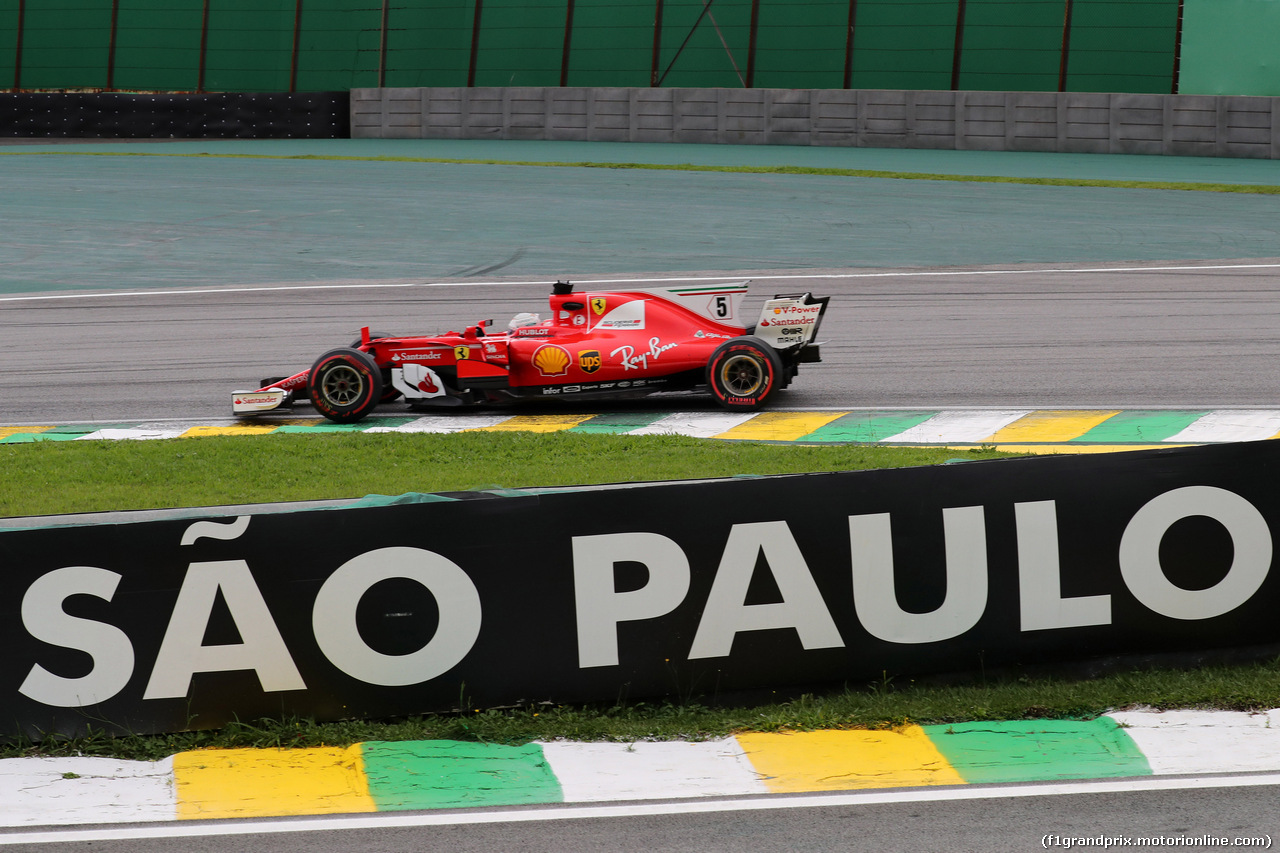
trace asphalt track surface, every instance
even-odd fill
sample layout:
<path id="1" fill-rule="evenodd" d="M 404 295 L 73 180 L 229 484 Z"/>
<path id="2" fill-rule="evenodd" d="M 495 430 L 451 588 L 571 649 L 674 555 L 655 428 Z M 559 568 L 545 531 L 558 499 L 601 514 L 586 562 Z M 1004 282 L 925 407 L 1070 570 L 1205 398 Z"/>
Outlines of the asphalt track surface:
<path id="1" fill-rule="evenodd" d="M 688 162 L 710 165 L 786 165 L 961 174 L 1280 184 L 1280 162 L 1174 158 L 728 146 L 336 140 L 299 142 L 205 142 L 15 145 L 0 147 L 0 213 L 7 226 L 0 240 L 0 421 L 8 424 L 223 416 L 230 390 L 307 367 L 325 349 L 350 342 L 363 324 L 394 334 L 440 331 L 485 318 L 543 309 L 551 280 L 607 280 L 624 287 L 713 278 L 752 278 L 755 297 L 802 288 L 834 296 L 823 331 L 825 363 L 806 372 L 778 405 L 790 408 L 962 406 L 1275 406 L 1280 245 L 1280 196 L 1095 187 L 1064 187 L 830 176 L 524 166 L 337 158 L 403 157 L 541 162 Z"/>
<path id="2" fill-rule="evenodd" d="M 0 834 L 0 846 L 26 850 L 89 850 L 112 853 L 182 850 L 186 853 L 235 853 L 246 850 L 275 853 L 327 850 L 355 853 L 397 851 L 702 851 L 722 853 L 753 851 L 916 853 L 920 851 L 978 851 L 994 853 L 1071 849 L 1087 838 L 1092 849 L 1104 848 L 1222 850 L 1243 846 L 1235 840 L 1251 842 L 1246 849 L 1270 849 L 1280 831 L 1274 808 L 1277 786 L 1274 775 L 1182 778 L 1147 787 L 1128 780 L 884 791 L 719 800 L 412 813 L 270 821 L 198 821 L 155 826 L 86 828 Z"/>
<path id="3" fill-rule="evenodd" d="M 392 333 L 428 331 L 542 307 L 550 281 L 754 278 L 757 295 L 804 288 L 834 296 L 823 331 L 825 363 L 803 374 L 782 405 L 798 408 L 832 406 L 1271 407 L 1280 402 L 1276 379 L 1280 197 L 1105 188 L 1072 188 L 800 175 L 699 173 L 355 161 L 94 155 L 95 150 L 156 154 L 234 153 L 438 157 L 635 161 L 637 148 L 495 148 L 424 143 L 250 146 L 185 142 L 136 145 L 13 147 L 0 154 L 0 332 L 0 424 L 201 417 L 226 413 L 229 389 L 308 365 L 321 350 L 348 342 L 362 324 Z M 1044 835 L 1253 835 L 1276 832 L 1275 786 L 1216 789 L 1004 796 L 973 803 L 930 800 L 655 816 L 621 816 L 480 826 L 374 828 L 252 836 L 77 842 L 65 837 L 18 846 L 135 850 L 442 849 L 736 849 L 1044 850 Z M 1008 174 L 1280 184 L 1280 163 L 1130 157 L 996 156 L 964 152 L 882 152 L 641 146 L 649 158 L 681 163 L 725 157 L 949 174 Z"/>
<path id="4" fill-rule="evenodd" d="M 1087 267 L 824 271 L 755 275 L 750 310 L 771 293 L 807 289 L 833 297 L 822 331 L 824 363 L 805 367 L 796 383 L 773 403 L 776 408 L 1013 407 L 1053 408 L 1278 407 L 1280 390 L 1274 366 L 1280 361 L 1280 260 L 1256 259 L 1221 263 L 1123 264 Z M 255 387 L 261 378 L 305 370 L 321 352 L 357 339 L 362 325 L 393 335 L 442 331 L 492 316 L 502 322 L 519 311 L 546 311 L 547 281 L 485 279 L 430 282 L 268 286 L 102 293 L 83 297 L 0 297 L 0 326 L 5 342 L 0 373 L 0 423 L 46 424 L 228 417 L 232 389 Z M 653 399 L 632 406 L 711 410 L 710 401 Z M 607 287 L 643 286 L 672 280 L 666 276 L 633 276 Z"/>
<path id="5" fill-rule="evenodd" d="M 535 162 L 688 162 L 710 165 L 787 165 L 962 174 L 1280 184 L 1280 162 L 1176 158 L 728 146 L 338 140 L 298 142 L 204 142 L 19 145 L 1 147 L 0 326 L 5 342 L 0 381 L 0 423 L 202 418 L 226 414 L 228 391 L 309 366 L 320 351 L 352 341 L 363 324 L 393 334 L 437 331 L 544 307 L 551 280 L 607 280 L 626 286 L 727 277 L 754 279 L 754 298 L 802 288 L 834 296 L 823 331 L 825 363 L 806 372 L 780 404 L 789 408 L 952 406 L 1274 406 L 1280 399 L 1274 376 L 1280 259 L 1280 196 L 1097 187 L 1063 187 L 809 175 L 690 172 L 330 158 L 404 157 Z"/>

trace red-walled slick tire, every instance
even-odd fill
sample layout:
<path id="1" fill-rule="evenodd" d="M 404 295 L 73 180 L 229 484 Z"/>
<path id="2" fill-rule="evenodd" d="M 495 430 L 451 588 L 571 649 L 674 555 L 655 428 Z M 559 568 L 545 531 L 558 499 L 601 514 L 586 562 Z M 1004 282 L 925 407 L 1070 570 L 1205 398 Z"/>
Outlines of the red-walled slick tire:
<path id="1" fill-rule="evenodd" d="M 782 376 L 782 363 L 773 348 L 758 338 L 747 336 L 732 339 L 720 345 L 714 352 L 707 366 L 707 381 L 713 395 L 720 406 L 732 410 L 752 410 L 760 408 L 778 385 Z"/>
<path id="2" fill-rule="evenodd" d="M 383 385 L 381 372 L 373 358 L 367 354 L 353 348 L 338 348 L 325 353 L 312 366 L 308 379 L 308 391 L 314 408 L 331 421 L 346 423 L 358 421 L 369 415 L 382 399 Z"/>

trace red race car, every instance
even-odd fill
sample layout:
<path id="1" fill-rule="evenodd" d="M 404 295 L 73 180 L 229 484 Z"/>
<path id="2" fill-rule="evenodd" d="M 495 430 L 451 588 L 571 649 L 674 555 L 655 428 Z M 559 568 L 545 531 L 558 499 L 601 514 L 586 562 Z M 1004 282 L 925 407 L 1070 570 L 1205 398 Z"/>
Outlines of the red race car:
<path id="1" fill-rule="evenodd" d="M 473 406 L 525 399 L 631 397 L 671 391 L 707 390 L 727 410 L 755 410 L 796 376 L 800 364 L 821 361 L 815 337 L 830 298 L 803 293 L 778 295 L 767 301 L 754 325 L 747 327 L 741 314 L 748 282 L 634 290 L 575 291 L 570 283 L 556 282 L 550 297 L 550 320 L 531 314 L 516 315 L 506 331 L 494 332 L 492 319 L 480 322 L 460 332 L 405 337 L 373 336 L 366 326 L 353 346 L 329 350 L 307 370 L 286 378 L 264 380 L 259 389 L 233 392 L 233 412 L 246 415 L 269 411 L 307 398 L 325 418 L 342 423 L 359 421 L 381 404 L 402 397 L 414 409 Z"/>

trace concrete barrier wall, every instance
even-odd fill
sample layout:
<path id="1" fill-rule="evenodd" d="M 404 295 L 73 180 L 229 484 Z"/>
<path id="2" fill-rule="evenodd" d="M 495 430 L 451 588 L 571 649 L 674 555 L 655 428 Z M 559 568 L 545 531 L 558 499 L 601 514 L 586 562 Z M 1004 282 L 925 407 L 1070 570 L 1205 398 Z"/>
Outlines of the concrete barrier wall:
<path id="1" fill-rule="evenodd" d="M 581 88 L 534 87 L 516 88 L 355 88 L 351 94 L 351 125 L 353 138 L 508 139 L 806 145 L 973 150 L 1151 154 L 1280 159 L 1280 97 L 1083 93 L 805 89 Z"/>

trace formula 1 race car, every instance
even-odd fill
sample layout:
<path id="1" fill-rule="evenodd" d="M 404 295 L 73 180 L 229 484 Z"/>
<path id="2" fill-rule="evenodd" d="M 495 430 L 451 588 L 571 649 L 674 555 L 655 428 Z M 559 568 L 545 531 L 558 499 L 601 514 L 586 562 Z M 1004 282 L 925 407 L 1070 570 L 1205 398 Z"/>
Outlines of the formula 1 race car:
<path id="1" fill-rule="evenodd" d="M 724 409 L 755 410 L 796 376 L 800 364 L 821 361 L 815 338 L 829 299 L 805 293 L 778 295 L 766 301 L 757 321 L 750 327 L 740 321 L 748 282 L 637 290 L 577 291 L 567 282 L 556 282 L 550 297 L 551 319 L 543 320 L 533 314 L 517 314 L 506 331 L 494 332 L 492 319 L 438 335 L 394 337 L 371 334 L 367 326 L 353 345 L 324 352 L 309 369 L 288 377 L 264 380 L 257 390 L 233 391 L 233 412 L 242 415 L 261 413 L 309 399 L 317 411 L 334 422 L 347 423 L 363 419 L 380 404 L 402 397 L 414 409 L 473 406 L 528 399 L 593 399 L 642 396 L 659 392 L 708 390 Z"/>

